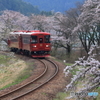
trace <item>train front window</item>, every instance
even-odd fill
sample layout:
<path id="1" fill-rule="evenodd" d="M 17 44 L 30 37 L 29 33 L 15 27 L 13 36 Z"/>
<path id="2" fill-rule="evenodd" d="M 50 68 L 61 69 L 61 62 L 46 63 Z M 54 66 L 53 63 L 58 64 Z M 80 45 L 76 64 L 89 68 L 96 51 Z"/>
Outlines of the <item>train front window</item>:
<path id="1" fill-rule="evenodd" d="M 50 43 L 50 35 L 46 35 L 45 38 L 45 43 Z"/>
<path id="2" fill-rule="evenodd" d="M 39 43 L 43 43 L 43 38 L 39 38 Z"/>
<path id="3" fill-rule="evenodd" d="M 31 43 L 37 43 L 37 36 L 31 36 Z"/>

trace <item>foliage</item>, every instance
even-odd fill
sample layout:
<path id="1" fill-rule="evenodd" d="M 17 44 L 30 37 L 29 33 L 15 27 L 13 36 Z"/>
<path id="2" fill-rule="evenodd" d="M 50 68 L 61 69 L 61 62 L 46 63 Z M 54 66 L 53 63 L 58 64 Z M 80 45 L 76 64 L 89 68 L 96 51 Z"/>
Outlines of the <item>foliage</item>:
<path id="1" fill-rule="evenodd" d="M 36 7 L 31 5 L 31 4 L 24 2 L 21 0 L 0 0 L 0 11 L 8 9 L 9 10 L 18 11 L 23 14 L 25 15 L 29 15 L 28 16 L 33 13 L 38 14 L 40 13 L 39 9 Z"/>
<path id="2" fill-rule="evenodd" d="M 41 15 L 51 16 L 52 15 L 53 16 L 55 12 L 51 11 L 41 11 L 40 14 Z"/>

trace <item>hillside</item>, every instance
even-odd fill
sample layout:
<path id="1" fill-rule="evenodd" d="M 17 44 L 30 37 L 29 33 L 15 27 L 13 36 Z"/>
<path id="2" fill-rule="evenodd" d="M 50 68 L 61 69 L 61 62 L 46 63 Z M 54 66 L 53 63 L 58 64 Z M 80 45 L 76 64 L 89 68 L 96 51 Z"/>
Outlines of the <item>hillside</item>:
<path id="1" fill-rule="evenodd" d="M 52 11 L 59 12 L 57 11 L 63 12 L 69 9 L 70 8 L 71 8 L 75 7 L 75 3 L 78 2 L 82 2 L 85 0 L 22 0 L 28 2 L 34 5 L 34 6 L 38 6 L 39 9 L 45 11 L 49 11 L 54 10 Z"/>
<path id="2" fill-rule="evenodd" d="M 21 0 L 0 0 L 0 11 L 8 9 L 6 10 L 9 10 L 18 11 L 25 15 L 30 15 L 32 13 L 39 14 L 40 13 L 39 9 L 31 4 L 25 2 Z"/>
<path id="3" fill-rule="evenodd" d="M 63 12 L 69 9 L 70 8 L 76 7 L 75 6 L 75 2 L 79 1 L 81 2 L 85 0 L 66 0 L 68 1 L 64 0 L 59 0 L 59 3 L 58 0 L 52 0 L 54 1 L 48 0 L 41 0 L 43 1 L 39 0 L 0 0 L 0 11 L 6 10 L 10 10 L 17 11 L 25 15 L 29 15 L 28 16 L 32 14 L 32 13 L 37 14 L 41 14 L 50 15 L 53 13 L 50 11 L 59 12 L 57 11 Z"/>

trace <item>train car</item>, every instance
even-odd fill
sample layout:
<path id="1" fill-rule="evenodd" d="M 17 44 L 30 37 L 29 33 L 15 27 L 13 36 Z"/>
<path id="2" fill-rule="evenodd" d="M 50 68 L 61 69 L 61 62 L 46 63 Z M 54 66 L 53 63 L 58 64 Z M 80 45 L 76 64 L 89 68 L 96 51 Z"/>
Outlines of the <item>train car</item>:
<path id="1" fill-rule="evenodd" d="M 34 31 L 17 31 L 11 32 L 9 37 L 8 44 L 11 50 L 12 51 L 18 53 L 24 54 L 25 55 L 29 55 L 35 58 L 36 57 L 45 57 L 50 56 L 51 47 L 50 40 L 50 33 L 45 32 L 41 32 L 37 30 L 32 30 Z"/>

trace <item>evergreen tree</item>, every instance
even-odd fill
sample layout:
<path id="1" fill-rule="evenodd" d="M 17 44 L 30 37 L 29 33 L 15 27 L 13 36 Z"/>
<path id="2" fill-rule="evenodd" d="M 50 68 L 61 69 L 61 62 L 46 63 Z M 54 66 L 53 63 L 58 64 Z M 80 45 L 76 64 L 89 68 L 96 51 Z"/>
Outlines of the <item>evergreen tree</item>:
<path id="1" fill-rule="evenodd" d="M 41 13 L 40 12 L 40 10 L 36 7 L 32 5 L 21 0 L 0 0 L 0 11 L 8 9 L 6 10 L 10 10 L 17 11 L 25 15 L 31 15 L 32 13 L 37 14 Z"/>

